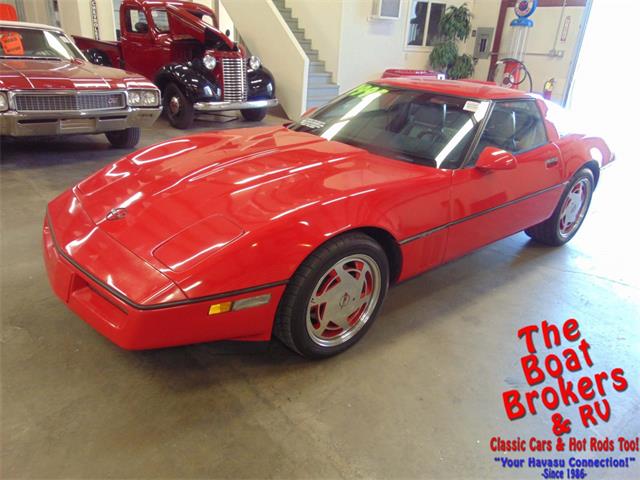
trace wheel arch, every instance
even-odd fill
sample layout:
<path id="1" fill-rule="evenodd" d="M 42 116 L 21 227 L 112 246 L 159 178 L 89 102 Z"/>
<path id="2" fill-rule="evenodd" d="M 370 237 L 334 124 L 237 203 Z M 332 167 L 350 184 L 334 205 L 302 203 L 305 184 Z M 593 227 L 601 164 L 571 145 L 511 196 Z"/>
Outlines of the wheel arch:
<path id="1" fill-rule="evenodd" d="M 357 233 L 361 233 L 367 235 L 379 244 L 382 248 L 389 262 L 389 281 L 392 285 L 396 283 L 402 270 L 403 260 L 402 252 L 399 244 L 396 238 L 387 230 L 383 228 L 375 226 L 361 226 L 341 231 L 319 243 L 311 252 L 301 260 L 295 270 L 296 272 L 304 262 L 316 251 L 323 246 L 337 238 L 350 234 Z"/>
<path id="2" fill-rule="evenodd" d="M 592 173 L 594 177 L 595 186 L 597 185 L 599 180 L 600 174 L 600 167 L 597 161 L 592 159 L 583 164 L 581 168 L 577 170 L 579 171 L 583 168 L 588 168 Z"/>

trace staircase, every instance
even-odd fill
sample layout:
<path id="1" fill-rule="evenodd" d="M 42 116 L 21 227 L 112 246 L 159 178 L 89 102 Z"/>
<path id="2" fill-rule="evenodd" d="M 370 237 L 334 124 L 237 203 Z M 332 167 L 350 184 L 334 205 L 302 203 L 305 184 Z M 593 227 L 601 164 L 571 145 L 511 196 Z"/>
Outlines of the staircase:
<path id="1" fill-rule="evenodd" d="M 307 93 L 307 102 L 306 109 L 316 107 L 324 104 L 338 95 L 339 86 L 332 82 L 332 73 L 325 70 L 325 62 L 319 59 L 317 50 L 312 49 L 310 40 L 305 37 L 304 29 L 300 28 L 298 22 L 297 18 L 292 16 L 292 10 L 285 7 L 285 0 L 272 0 L 274 4 L 277 8 L 301 47 L 309 58 L 309 69 Z"/>

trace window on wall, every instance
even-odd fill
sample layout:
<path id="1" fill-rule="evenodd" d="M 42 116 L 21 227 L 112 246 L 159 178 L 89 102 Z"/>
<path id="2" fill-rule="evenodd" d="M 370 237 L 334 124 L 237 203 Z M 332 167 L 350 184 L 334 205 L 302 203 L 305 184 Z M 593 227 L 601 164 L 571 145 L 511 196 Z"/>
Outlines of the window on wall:
<path id="1" fill-rule="evenodd" d="M 439 41 L 440 35 L 440 21 L 446 9 L 446 4 L 421 0 L 412 0 L 410 6 L 408 19 L 407 38 L 407 46 L 414 47 L 428 47 L 433 46 Z"/>

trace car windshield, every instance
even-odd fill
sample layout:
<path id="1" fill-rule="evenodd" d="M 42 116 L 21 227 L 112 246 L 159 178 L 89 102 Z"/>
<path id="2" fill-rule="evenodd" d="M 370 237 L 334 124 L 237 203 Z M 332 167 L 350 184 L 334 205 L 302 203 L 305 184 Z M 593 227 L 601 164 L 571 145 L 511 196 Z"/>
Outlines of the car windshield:
<path id="1" fill-rule="evenodd" d="M 57 59 L 66 60 L 79 59 L 83 59 L 82 55 L 75 45 L 64 33 L 56 31 L 17 27 L 0 26 L 0 58 Z"/>
<path id="2" fill-rule="evenodd" d="M 431 92 L 369 84 L 364 84 L 350 91 L 290 126 L 292 130 L 311 133 L 331 140 L 349 144 L 379 155 L 432 167 L 452 169 L 459 167 L 480 123 L 488 110 L 489 102 L 449 96 Z"/>

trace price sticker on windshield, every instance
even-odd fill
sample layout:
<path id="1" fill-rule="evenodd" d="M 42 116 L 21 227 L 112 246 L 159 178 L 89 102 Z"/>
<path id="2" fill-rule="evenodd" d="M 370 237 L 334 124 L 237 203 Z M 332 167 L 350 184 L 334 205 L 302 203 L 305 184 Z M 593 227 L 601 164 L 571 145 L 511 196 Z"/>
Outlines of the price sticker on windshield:
<path id="1" fill-rule="evenodd" d="M 466 101 L 466 102 L 463 107 L 463 110 L 475 113 L 476 112 L 477 112 L 480 106 L 480 102 L 470 101 Z"/>

